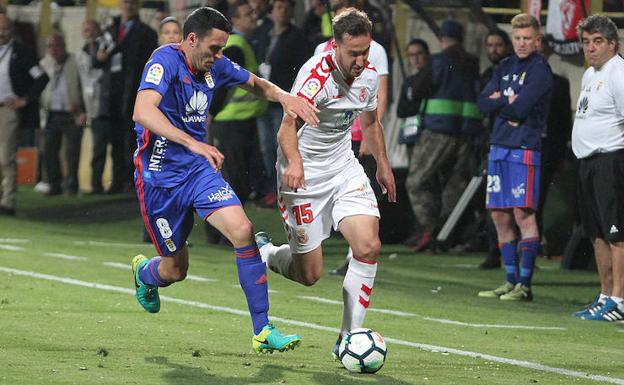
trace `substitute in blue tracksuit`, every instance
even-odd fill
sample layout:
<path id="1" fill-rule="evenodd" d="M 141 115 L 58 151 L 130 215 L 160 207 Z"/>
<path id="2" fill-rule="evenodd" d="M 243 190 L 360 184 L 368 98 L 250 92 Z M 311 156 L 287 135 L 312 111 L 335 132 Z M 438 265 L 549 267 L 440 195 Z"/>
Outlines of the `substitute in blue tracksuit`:
<path id="1" fill-rule="evenodd" d="M 552 81 L 552 73 L 546 59 L 536 51 L 541 39 L 539 22 L 531 15 L 521 14 L 512 18 L 512 40 L 514 54 L 500 62 L 491 79 L 480 95 L 478 105 L 482 112 L 496 116 L 490 141 L 491 145 L 488 162 L 486 207 L 491 210 L 492 219 L 496 227 L 499 246 L 506 270 L 506 282 L 497 289 L 479 292 L 479 296 L 504 300 L 532 300 L 531 279 L 539 244 L 539 233 L 535 212 L 538 206 L 541 157 L 540 140 L 546 126 Z M 521 236 L 519 243 L 516 237 L 516 225 Z M 518 266 L 521 255 L 522 267 Z"/>

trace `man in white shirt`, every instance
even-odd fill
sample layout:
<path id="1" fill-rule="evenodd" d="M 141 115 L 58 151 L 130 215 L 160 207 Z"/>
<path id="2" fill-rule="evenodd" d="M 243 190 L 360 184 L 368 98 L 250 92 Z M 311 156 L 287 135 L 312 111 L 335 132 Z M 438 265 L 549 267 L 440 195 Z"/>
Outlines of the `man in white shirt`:
<path id="1" fill-rule="evenodd" d="M 391 203 L 396 200 L 395 182 L 385 151 L 383 128 L 377 116 L 377 100 L 378 76 L 376 70 L 367 61 L 370 48 L 372 24 L 365 13 L 352 8 L 335 17 L 332 23 L 335 37 L 334 50 L 311 58 L 300 70 L 291 92 L 311 102 L 320 110 L 318 127 L 313 127 L 285 116 L 278 133 L 278 206 L 281 213 L 289 244 L 275 247 L 265 233 L 257 233 L 256 240 L 262 256 L 272 270 L 292 280 L 308 286 L 312 285 L 321 277 L 323 266 L 322 241 L 329 237 L 332 226 L 343 234 L 354 252 L 343 282 L 344 313 L 340 335 L 332 353 L 337 354 L 338 342 L 352 329 L 361 327 L 370 301 L 381 244 L 379 238 L 379 213 L 376 199 L 366 174 L 351 150 L 350 128 L 357 116 L 360 116 L 364 135 L 377 164 L 377 180 Z"/>
<path id="2" fill-rule="evenodd" d="M 588 320 L 609 321 L 624 321 L 624 133 L 624 59 L 618 55 L 619 44 L 616 25 L 607 16 L 593 15 L 582 21 L 578 27 L 588 68 L 583 76 L 572 134 L 572 148 L 575 155 L 580 161 L 577 185 L 579 212 L 584 232 L 592 241 L 601 282 L 600 293 L 589 307 L 576 313 L 575 316 Z"/>

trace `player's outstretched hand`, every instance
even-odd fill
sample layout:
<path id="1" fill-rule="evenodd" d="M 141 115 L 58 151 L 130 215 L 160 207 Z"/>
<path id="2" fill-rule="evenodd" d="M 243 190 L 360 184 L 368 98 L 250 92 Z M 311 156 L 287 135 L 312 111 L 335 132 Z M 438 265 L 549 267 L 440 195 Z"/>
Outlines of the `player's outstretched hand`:
<path id="1" fill-rule="evenodd" d="M 382 194 L 387 194 L 388 201 L 392 203 L 396 202 L 396 190 L 395 179 L 391 168 L 388 162 L 379 162 L 378 165 L 376 176 L 378 182 L 382 190 Z"/>
<path id="2" fill-rule="evenodd" d="M 205 157 L 209 162 L 215 171 L 219 171 L 220 170 L 224 160 L 224 155 L 215 147 L 199 141 L 195 141 L 187 148 L 191 151 Z"/>
<path id="3" fill-rule="evenodd" d="M 281 103 L 283 108 L 284 112 L 290 116 L 294 119 L 300 118 L 307 123 L 313 127 L 317 127 L 319 120 L 316 114 L 320 111 L 319 110 L 303 98 L 288 94 L 284 98 Z"/>
<path id="4" fill-rule="evenodd" d="M 302 160 L 296 161 L 290 161 L 288 165 L 284 171 L 282 179 L 284 184 L 288 186 L 292 190 L 296 192 L 298 188 L 305 189 L 305 179 L 303 165 Z"/>

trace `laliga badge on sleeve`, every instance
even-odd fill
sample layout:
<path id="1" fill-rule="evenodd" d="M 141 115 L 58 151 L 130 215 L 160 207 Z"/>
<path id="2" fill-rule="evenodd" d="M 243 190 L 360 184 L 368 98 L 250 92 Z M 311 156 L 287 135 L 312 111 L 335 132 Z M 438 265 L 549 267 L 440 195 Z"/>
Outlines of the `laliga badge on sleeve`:
<path id="1" fill-rule="evenodd" d="M 206 72 L 205 75 L 205 80 L 209 88 L 214 88 L 214 85 L 215 87 L 214 81 L 210 73 L 208 72 Z"/>
<path id="2" fill-rule="evenodd" d="M 149 68 L 145 77 L 145 82 L 152 83 L 156 85 L 159 85 L 161 81 L 162 77 L 164 73 L 164 70 L 162 65 L 158 63 L 153 63 Z"/>

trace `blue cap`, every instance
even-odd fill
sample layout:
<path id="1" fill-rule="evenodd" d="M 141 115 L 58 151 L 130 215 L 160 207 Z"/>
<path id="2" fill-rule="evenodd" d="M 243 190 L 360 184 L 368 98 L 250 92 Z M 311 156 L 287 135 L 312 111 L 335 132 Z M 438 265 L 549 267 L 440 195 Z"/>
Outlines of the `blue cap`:
<path id="1" fill-rule="evenodd" d="M 440 30 L 440 37 L 448 37 L 457 39 L 461 40 L 463 37 L 463 28 L 461 24 L 456 21 L 452 20 L 445 20 L 442 24 Z"/>

